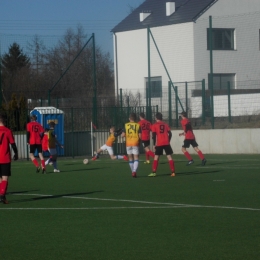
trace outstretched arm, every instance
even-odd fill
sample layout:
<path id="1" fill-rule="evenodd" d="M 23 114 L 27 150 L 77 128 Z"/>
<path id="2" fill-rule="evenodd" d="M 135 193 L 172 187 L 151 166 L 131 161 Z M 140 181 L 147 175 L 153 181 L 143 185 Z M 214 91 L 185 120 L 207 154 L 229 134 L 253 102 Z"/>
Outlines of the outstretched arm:
<path id="1" fill-rule="evenodd" d="M 15 143 L 11 144 L 11 145 L 14 152 L 14 156 L 13 159 L 16 160 L 18 159 L 18 151 L 17 147 Z"/>

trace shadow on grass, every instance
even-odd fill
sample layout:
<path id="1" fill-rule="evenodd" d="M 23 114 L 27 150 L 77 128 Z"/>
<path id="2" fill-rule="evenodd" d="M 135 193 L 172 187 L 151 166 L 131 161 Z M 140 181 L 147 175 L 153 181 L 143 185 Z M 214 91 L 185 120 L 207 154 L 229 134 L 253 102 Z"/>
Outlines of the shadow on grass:
<path id="1" fill-rule="evenodd" d="M 225 164 L 229 164 L 238 163 L 238 161 L 227 161 L 223 162 L 219 162 L 213 163 L 208 164 L 208 163 L 205 165 L 211 165 L 212 166 Z"/>
<path id="2" fill-rule="evenodd" d="M 217 173 L 222 171 L 224 170 L 211 170 L 209 171 L 198 171 L 182 172 L 177 172 L 175 177 L 171 177 L 173 178 L 183 175 L 191 175 L 206 174 Z M 155 178 L 158 177 L 163 177 L 168 176 L 169 178 L 170 174 L 170 173 L 166 174 L 157 174 Z M 154 178 L 155 177 L 143 176 L 142 177 Z"/>
<path id="3" fill-rule="evenodd" d="M 47 174 L 53 174 L 57 175 L 59 174 L 72 172 L 83 171 L 87 170 L 88 171 L 95 170 L 99 170 L 104 168 L 106 167 L 101 167 L 97 168 L 92 168 L 80 169 L 66 170 L 62 170 L 62 171 L 58 173 L 54 173 L 53 171 L 47 171 Z"/>
<path id="4" fill-rule="evenodd" d="M 44 200 L 49 199 L 53 199 L 65 197 L 85 195 L 89 195 L 94 193 L 103 192 L 105 191 L 101 190 L 99 191 L 93 191 L 81 193 L 71 193 L 67 194 L 51 195 L 45 195 L 32 198 L 29 199 L 13 200 L 10 202 L 9 200 L 9 204 L 14 203 L 28 202 L 33 201 Z M 17 193 L 15 194 L 20 194 L 18 193 Z M 13 192 L 12 194 L 14 194 Z"/>
<path id="5" fill-rule="evenodd" d="M 10 194 L 8 195 L 17 194 L 22 194 L 30 192 L 38 191 L 40 190 L 28 190 L 24 191 L 18 191 L 12 192 L 8 192 L 7 195 Z"/>
<path id="6" fill-rule="evenodd" d="M 201 172 L 203 171 L 198 171 L 186 172 L 178 173 L 175 175 L 189 175 L 200 174 L 204 174 L 217 173 L 222 171 L 224 170 L 209 170 L 205 171 Z"/>

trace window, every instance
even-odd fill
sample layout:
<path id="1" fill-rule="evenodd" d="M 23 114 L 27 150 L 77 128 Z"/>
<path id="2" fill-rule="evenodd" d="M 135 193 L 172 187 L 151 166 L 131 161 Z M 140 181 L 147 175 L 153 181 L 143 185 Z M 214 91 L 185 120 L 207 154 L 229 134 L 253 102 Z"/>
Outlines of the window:
<path id="1" fill-rule="evenodd" d="M 151 94 L 151 98 L 157 98 L 162 97 L 162 81 L 161 77 L 150 77 L 150 84 Z M 146 90 L 148 87 L 148 78 L 145 78 L 146 84 Z"/>
<path id="2" fill-rule="evenodd" d="M 235 48 L 234 34 L 235 30 L 233 29 L 226 29 L 212 28 L 212 50 L 234 50 Z M 209 38 L 210 34 L 210 30 L 208 27 L 207 32 L 207 48 L 209 51 L 210 47 L 210 43 Z"/>
<path id="3" fill-rule="evenodd" d="M 227 89 L 228 85 L 228 82 L 230 82 L 230 86 L 232 90 L 233 89 L 235 88 L 235 74 L 213 74 L 213 89 Z M 210 74 L 208 74 L 208 82 L 210 82 Z"/>

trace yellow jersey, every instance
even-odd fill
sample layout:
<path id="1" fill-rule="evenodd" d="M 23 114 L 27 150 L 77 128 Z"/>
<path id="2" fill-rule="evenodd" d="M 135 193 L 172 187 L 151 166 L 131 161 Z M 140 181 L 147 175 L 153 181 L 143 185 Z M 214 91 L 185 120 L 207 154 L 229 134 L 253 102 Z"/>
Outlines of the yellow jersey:
<path id="1" fill-rule="evenodd" d="M 130 122 L 125 124 L 125 131 L 126 145 L 127 147 L 132 146 L 139 146 L 139 141 L 140 125 L 138 123 L 132 122 Z"/>
<path id="2" fill-rule="evenodd" d="M 114 133 L 110 134 L 106 142 L 106 145 L 112 147 L 113 143 L 115 142 L 116 138 L 114 135 Z"/>
<path id="3" fill-rule="evenodd" d="M 50 149 L 56 148 L 56 138 L 55 133 L 53 129 L 50 129 L 48 132 L 48 148 L 52 148 Z"/>

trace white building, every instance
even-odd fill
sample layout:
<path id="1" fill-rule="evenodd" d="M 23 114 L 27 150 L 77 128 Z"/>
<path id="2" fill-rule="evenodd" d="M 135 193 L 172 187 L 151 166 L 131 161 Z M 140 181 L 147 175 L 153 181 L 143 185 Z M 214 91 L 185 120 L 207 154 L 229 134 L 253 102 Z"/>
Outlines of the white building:
<path id="1" fill-rule="evenodd" d="M 114 36 L 114 56 L 116 93 L 121 88 L 140 92 L 144 98 L 148 77 L 148 64 L 150 64 L 150 70 L 152 98 L 152 104 L 166 105 L 168 99 L 164 99 L 164 92 L 168 90 L 169 74 L 171 80 L 179 86 L 180 91 L 184 91 L 184 83 L 175 82 L 195 82 L 205 79 L 207 90 L 210 73 L 210 51 L 208 38 L 209 34 L 209 17 L 212 16 L 213 84 L 215 90 L 227 89 L 227 82 L 231 81 L 231 89 L 260 88 L 260 0 L 178 0 L 171 2 L 164 0 L 146 0 L 122 21 L 112 29 Z M 194 84 L 190 89 L 201 89 L 201 84 Z M 152 35 L 148 46 L 148 25 Z M 166 71 L 158 53 L 157 47 L 167 70 Z M 148 61 L 148 51 L 150 47 L 150 63 Z M 219 116 L 227 115 L 224 113 L 219 112 Z M 190 107 L 194 103 L 190 100 Z M 222 102 L 227 102 L 225 97 Z M 191 99 L 192 93 L 188 93 Z M 152 41 L 153 36 L 156 44 Z M 218 111 L 214 113 L 217 117 Z M 260 95 L 256 98 L 259 100 Z"/>

